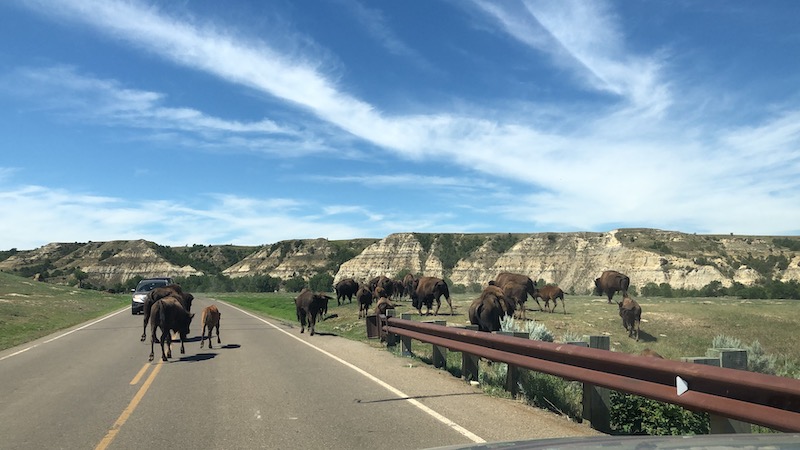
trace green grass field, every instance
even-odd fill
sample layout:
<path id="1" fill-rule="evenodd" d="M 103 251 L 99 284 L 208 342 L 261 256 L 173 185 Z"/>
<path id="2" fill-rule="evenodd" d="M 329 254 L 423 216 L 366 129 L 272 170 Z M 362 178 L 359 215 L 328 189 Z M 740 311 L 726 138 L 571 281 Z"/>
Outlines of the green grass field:
<path id="1" fill-rule="evenodd" d="M 578 335 L 609 335 L 613 352 L 637 353 L 648 347 L 667 358 L 675 359 L 692 356 L 704 356 L 714 337 L 721 334 L 740 339 L 746 345 L 758 340 L 766 353 L 800 363 L 800 348 L 795 345 L 795 335 L 800 323 L 800 302 L 789 300 L 744 300 L 729 298 L 637 298 L 643 309 L 639 343 L 629 338 L 623 328 L 616 304 L 608 304 L 605 297 L 566 296 L 566 314 L 562 314 L 561 304 L 554 313 L 538 312 L 536 303 L 529 300 L 527 304 L 527 317 L 545 324 L 559 342 L 565 334 Z M 293 299 L 296 294 L 287 293 L 267 294 L 208 294 L 213 297 L 296 324 Z M 317 330 L 366 341 L 366 327 L 363 319 L 357 319 L 358 309 L 356 303 L 337 306 L 335 299 L 329 304 L 328 319 L 318 324 Z M 408 301 L 397 302 L 397 314 L 412 313 L 412 320 L 446 320 L 450 326 L 468 324 L 467 309 L 475 294 L 453 295 L 455 315 L 426 316 L 420 317 Z M 447 314 L 449 310 L 445 303 L 439 312 Z"/>
<path id="2" fill-rule="evenodd" d="M 131 295 L 111 294 L 97 291 L 73 288 L 29 280 L 0 272 L 0 350 L 22 344 L 100 316 L 130 304 Z"/>

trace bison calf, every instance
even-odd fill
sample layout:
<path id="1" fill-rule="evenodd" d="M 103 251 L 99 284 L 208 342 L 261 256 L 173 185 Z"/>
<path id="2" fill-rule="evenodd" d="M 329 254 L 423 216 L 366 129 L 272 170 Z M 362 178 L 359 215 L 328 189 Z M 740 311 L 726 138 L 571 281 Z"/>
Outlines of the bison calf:
<path id="1" fill-rule="evenodd" d="M 361 286 L 358 290 L 356 294 L 356 298 L 359 306 L 359 311 L 358 318 L 361 319 L 362 317 L 366 318 L 368 310 L 371 305 L 373 301 L 373 293 L 365 286 Z"/>
<path id="2" fill-rule="evenodd" d="M 626 331 L 628 331 L 628 337 L 633 337 L 635 331 L 635 338 L 637 342 L 639 339 L 639 329 L 641 318 L 641 306 L 633 299 L 628 296 L 624 297 L 622 302 L 618 302 L 619 310 L 619 314 L 622 319 L 623 325 Z"/>
<path id="3" fill-rule="evenodd" d="M 201 314 L 201 321 L 203 325 L 201 344 L 200 348 L 204 348 L 204 342 L 206 338 L 206 328 L 208 331 L 209 349 L 213 348 L 211 340 L 212 334 L 212 329 L 216 327 L 217 341 L 219 345 L 221 342 L 219 334 L 220 322 L 221 313 L 220 313 L 215 305 L 211 305 L 205 308 L 204 308 Z"/>
<path id="4" fill-rule="evenodd" d="M 553 285 L 547 285 L 536 289 L 536 296 L 533 298 L 540 298 L 544 300 L 545 305 L 545 309 L 549 308 L 549 304 L 552 299 L 553 304 L 549 312 L 553 313 L 556 308 L 559 298 L 561 301 L 562 307 L 564 314 L 566 314 L 563 290 L 557 286 Z"/>

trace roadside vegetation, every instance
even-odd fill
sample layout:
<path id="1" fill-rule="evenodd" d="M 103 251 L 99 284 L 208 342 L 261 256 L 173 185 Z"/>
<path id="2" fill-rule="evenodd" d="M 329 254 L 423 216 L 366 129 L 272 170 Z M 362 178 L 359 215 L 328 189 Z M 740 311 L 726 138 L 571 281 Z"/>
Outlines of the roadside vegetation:
<path id="1" fill-rule="evenodd" d="M 126 296 L 39 282 L 0 272 L 0 350 L 16 346 L 39 338 L 60 330 L 68 328 L 119 309 L 126 305 L 130 305 L 130 295 Z"/>
<path id="2" fill-rule="evenodd" d="M 741 348 L 748 351 L 749 370 L 800 379 L 800 351 L 794 345 L 794 331 L 800 322 L 797 310 L 800 304 L 790 300 L 744 300 L 733 298 L 673 298 L 639 297 L 643 309 L 640 342 L 628 338 L 622 326 L 616 303 L 608 305 L 605 297 L 581 296 L 566 296 L 567 314 L 538 312 L 529 300 L 528 316 L 534 322 L 506 321 L 504 326 L 517 331 L 527 331 L 532 339 L 556 342 L 587 341 L 590 334 L 610 336 L 612 351 L 639 353 L 647 347 L 670 359 L 694 356 L 705 356 L 710 348 Z M 709 430 L 708 414 L 690 412 L 681 407 L 637 396 L 611 391 L 611 424 L 616 433 L 663 435 L 707 434 Z M 581 385 L 549 375 L 523 370 L 520 376 L 518 400 L 581 421 Z M 384 347 L 377 339 L 367 339 L 365 321 L 357 318 L 358 307 L 355 303 L 336 306 L 335 298 L 329 305 L 328 318 L 317 325 L 318 332 L 329 333 L 365 342 L 376 347 Z M 285 321 L 289 324 L 297 325 L 292 294 L 226 294 L 209 295 Z M 475 294 L 453 295 L 456 316 L 419 316 L 407 301 L 397 302 L 397 315 L 410 312 L 412 320 L 446 320 L 449 326 L 468 324 L 466 311 Z M 480 381 L 483 390 L 490 395 L 510 398 L 511 394 L 504 389 L 507 366 L 480 361 Z M 432 364 L 432 346 L 413 341 L 414 359 L 421 364 Z M 446 370 L 456 377 L 462 377 L 460 353 L 448 352 Z M 400 345 L 388 350 L 400 356 Z M 766 432 L 771 430 L 753 426 L 754 432 Z"/>

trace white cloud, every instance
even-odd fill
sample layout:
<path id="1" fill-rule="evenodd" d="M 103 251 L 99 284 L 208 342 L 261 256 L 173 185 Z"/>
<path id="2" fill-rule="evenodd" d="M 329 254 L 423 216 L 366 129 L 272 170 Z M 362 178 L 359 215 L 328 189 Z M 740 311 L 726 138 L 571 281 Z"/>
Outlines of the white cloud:
<path id="1" fill-rule="evenodd" d="M 714 232 L 792 229 L 799 200 L 796 182 L 786 178 L 786 167 L 797 167 L 797 118 L 793 112 L 756 128 L 719 130 L 710 116 L 700 123 L 686 123 L 679 111 L 671 111 L 673 84 L 666 76 L 661 50 L 641 56 L 628 51 L 622 26 L 607 3 L 522 1 L 515 10 L 506 3 L 475 2 L 505 32 L 526 45 L 549 55 L 557 65 L 571 69 L 583 87 L 613 94 L 618 99 L 593 110 L 586 109 L 577 117 L 568 117 L 574 110 L 561 112 L 568 126 L 560 126 L 555 119 L 545 126 L 512 109 L 492 120 L 481 117 L 480 110 L 470 115 L 431 110 L 415 115 L 394 115 L 341 90 L 333 78 L 325 74 L 324 63 L 286 53 L 262 41 L 235 36 L 208 25 L 192 24 L 137 3 L 75 0 L 43 5 L 50 13 L 82 23 L 174 62 L 268 94 L 294 107 L 308 111 L 342 131 L 404 158 L 416 161 L 432 160 L 483 173 L 494 182 L 512 180 L 530 186 L 504 206 L 510 217 L 527 217 L 534 223 L 556 227 L 590 229 L 618 221 L 684 228 L 683 224 L 703 224 Z M 271 123 L 238 124 L 175 108 L 159 109 L 163 118 L 210 128 L 239 129 L 270 127 Z M 136 108 L 164 100 L 157 94 L 130 90 L 125 100 Z M 769 220 L 761 220 L 739 213 L 741 207 L 757 206 Z M 710 99 L 699 97 L 682 101 L 704 105 Z M 789 161 L 783 167 L 766 162 Z"/>
<path id="2" fill-rule="evenodd" d="M 331 219 L 330 210 L 293 199 L 280 198 L 263 200 L 225 195 L 204 196 L 201 208 L 159 199 L 131 202 L 122 199 L 84 194 L 39 186 L 24 186 L 0 191 L 0 209 L 5 211 L 4 220 L 0 222 L 0 248 L 26 250 L 36 248 L 49 242 L 78 242 L 147 239 L 163 245 L 220 244 L 260 245 L 290 239 L 326 237 L 333 240 L 372 235 L 385 224 L 379 223 L 373 224 L 367 223 L 361 228 L 349 224 L 350 220 L 339 222 Z M 379 220 L 381 216 L 373 215 L 368 219 Z M 316 217 L 308 211 L 321 211 Z"/>

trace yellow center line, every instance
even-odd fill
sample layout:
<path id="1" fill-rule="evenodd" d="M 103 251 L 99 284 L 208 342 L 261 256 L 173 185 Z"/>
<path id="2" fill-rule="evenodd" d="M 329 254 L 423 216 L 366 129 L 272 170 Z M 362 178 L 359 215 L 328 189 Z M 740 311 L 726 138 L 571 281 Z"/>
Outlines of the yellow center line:
<path id="1" fill-rule="evenodd" d="M 163 364 L 160 363 L 155 366 L 153 370 L 142 386 L 122 413 L 105 436 L 95 448 L 95 450 L 104 450 L 109 446 L 116 436 L 121 428 L 131 415 L 149 388 L 161 368 Z M 144 372 L 143 369 L 140 373 Z"/>
<path id="2" fill-rule="evenodd" d="M 146 362 L 142 368 L 132 380 L 129 385 L 134 385 L 138 384 L 140 380 L 143 376 L 146 371 L 152 364 Z"/>

